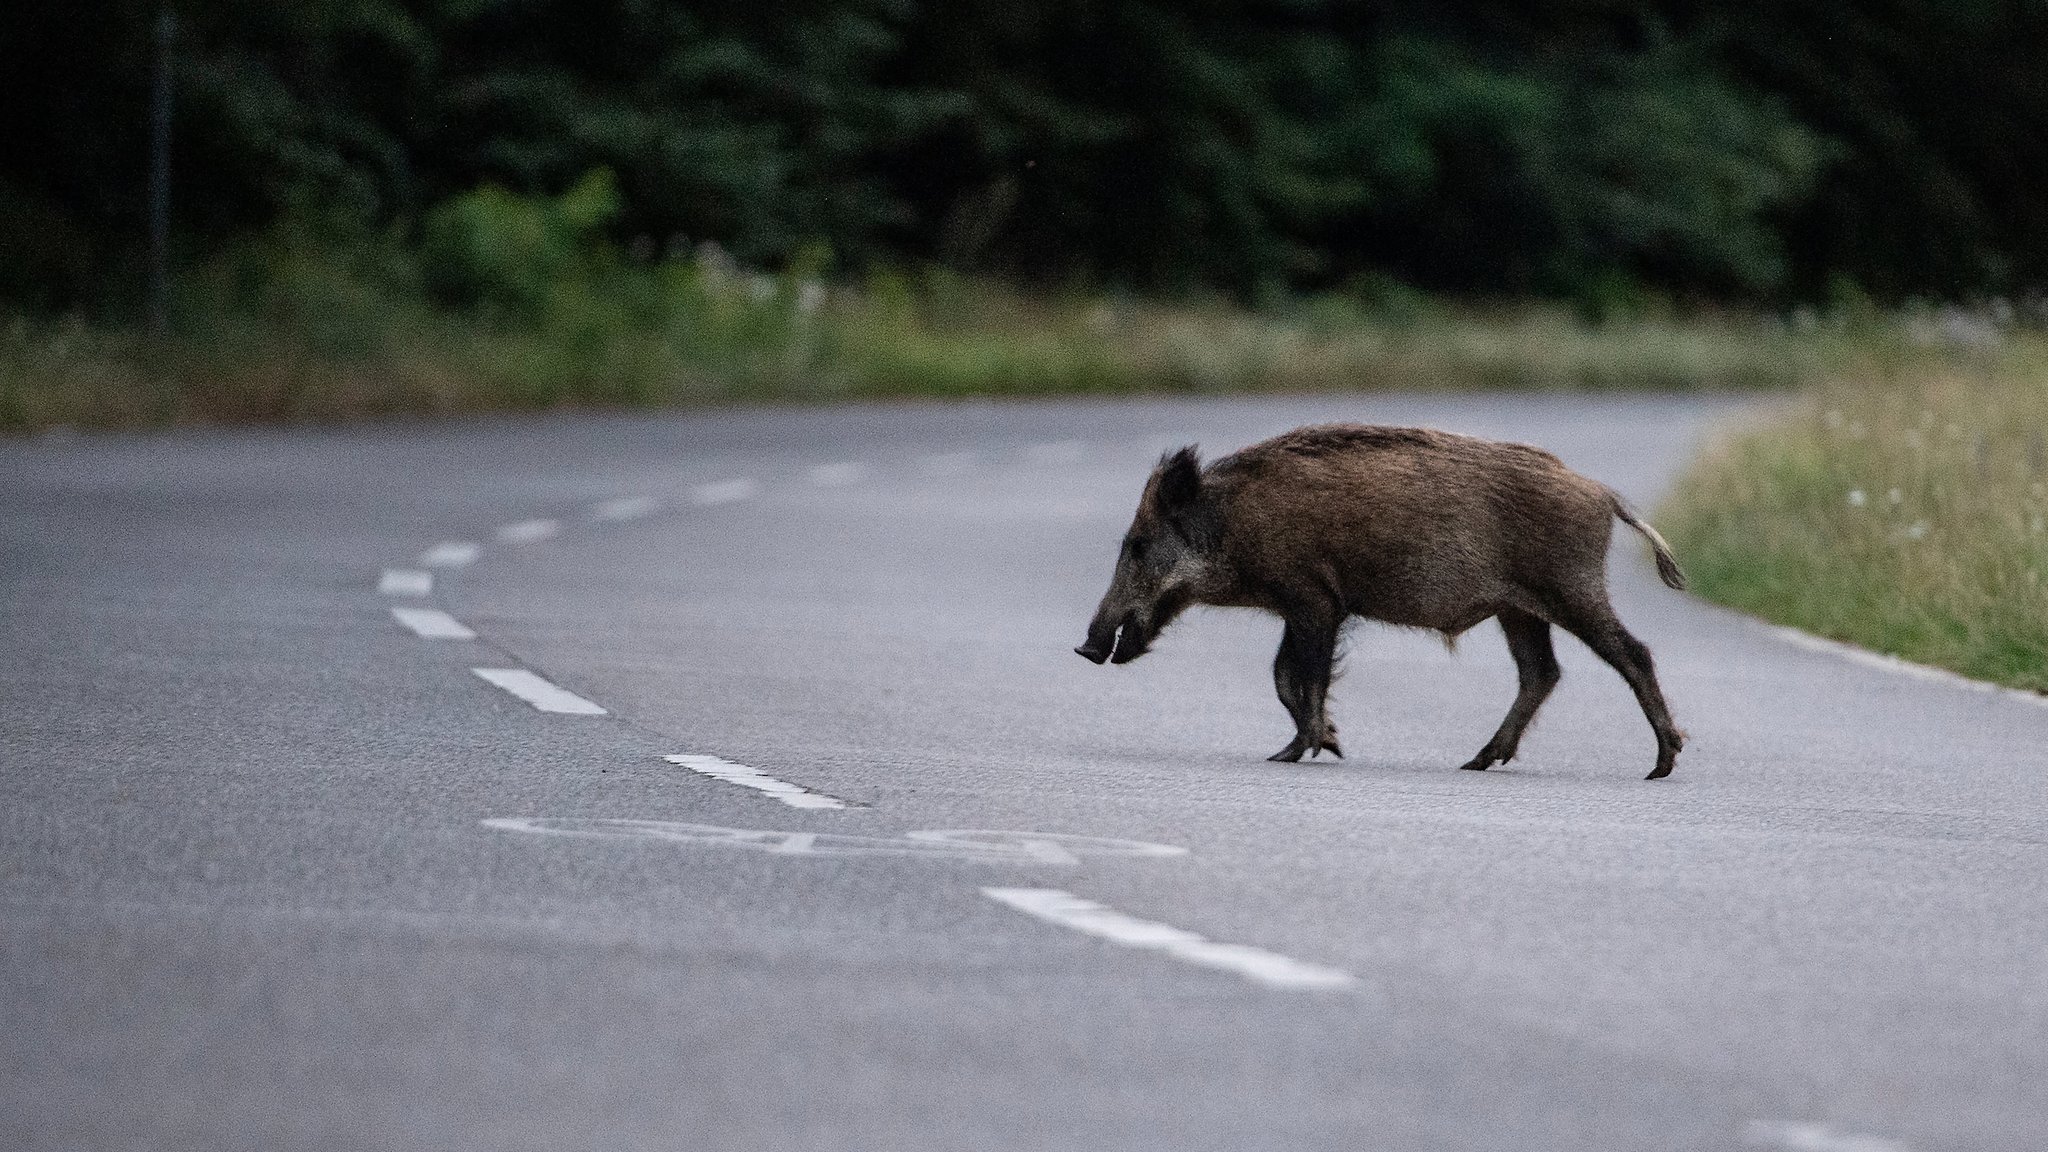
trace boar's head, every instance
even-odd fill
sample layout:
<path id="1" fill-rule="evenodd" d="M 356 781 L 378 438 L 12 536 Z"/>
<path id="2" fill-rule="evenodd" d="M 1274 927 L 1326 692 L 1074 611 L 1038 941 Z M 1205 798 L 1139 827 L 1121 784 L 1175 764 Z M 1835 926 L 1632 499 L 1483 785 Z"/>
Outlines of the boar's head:
<path id="1" fill-rule="evenodd" d="M 1088 628 L 1087 639 L 1074 651 L 1095 663 L 1126 663 L 1145 654 L 1156 637 L 1196 596 L 1207 575 L 1208 556 L 1214 549 L 1213 510 L 1205 505 L 1201 467 L 1195 447 L 1188 447 L 1164 455 L 1148 479 L 1136 515 L 1124 539 L 1112 581 Z"/>

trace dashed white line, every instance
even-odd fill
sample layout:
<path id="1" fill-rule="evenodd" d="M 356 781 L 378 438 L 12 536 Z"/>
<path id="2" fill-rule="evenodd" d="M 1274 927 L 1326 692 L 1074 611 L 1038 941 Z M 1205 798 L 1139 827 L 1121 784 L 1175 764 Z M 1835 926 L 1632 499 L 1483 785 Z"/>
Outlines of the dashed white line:
<path id="1" fill-rule="evenodd" d="M 752 479 L 738 478 L 698 485 L 691 489 L 690 498 L 694 504 L 708 506 L 744 500 L 756 496 L 760 486 Z"/>
<path id="2" fill-rule="evenodd" d="M 1035 444 L 1028 447 L 1026 453 L 1030 461 L 1037 464 L 1073 463 L 1081 458 L 1084 446 L 1080 441 L 1074 440 Z"/>
<path id="3" fill-rule="evenodd" d="M 594 506 L 591 512 L 593 519 L 601 521 L 620 521 L 644 517 L 656 511 L 659 506 L 657 500 L 644 496 L 618 498 L 601 502 Z"/>
<path id="4" fill-rule="evenodd" d="M 1179 433 L 1157 433 L 1137 442 L 1146 452 L 1155 454 L 1174 451 L 1182 447 L 1196 445 L 1202 437 L 1192 432 Z"/>
<path id="5" fill-rule="evenodd" d="M 560 525 L 557 520 L 540 518 L 506 524 L 497 529 L 496 536 L 502 543 L 530 543 L 548 539 L 559 533 Z"/>
<path id="6" fill-rule="evenodd" d="M 981 889 L 985 896 L 1037 918 L 1125 946 L 1161 952 L 1186 962 L 1228 971 L 1269 987 L 1293 989 L 1336 989 L 1356 986 L 1358 978 L 1338 969 L 1300 961 L 1256 947 L 1213 942 L 1196 933 L 1156 922 L 1143 920 L 1059 889 L 988 887 Z"/>
<path id="7" fill-rule="evenodd" d="M 401 624 L 423 638 L 459 640 L 473 640 L 477 634 L 444 610 L 395 607 L 390 610 L 394 618 Z"/>
<path id="8" fill-rule="evenodd" d="M 868 468 L 860 462 L 850 461 L 826 464 L 813 467 L 807 473 L 811 483 L 820 487 L 841 487 L 855 484 L 864 478 Z"/>
<path id="9" fill-rule="evenodd" d="M 433 577 L 431 572 L 415 569 L 399 569 L 387 568 L 382 571 L 377 588 L 380 594 L 392 596 L 409 596 L 420 597 L 430 595 L 433 588 Z"/>
<path id="10" fill-rule="evenodd" d="M 770 776 L 752 767 L 727 761 L 715 756 L 691 754 L 677 754 L 663 757 L 667 762 L 681 766 L 708 777 L 759 791 L 791 807 L 811 809 L 842 809 L 848 807 L 846 802 L 834 797 L 810 791 L 799 786 Z"/>
<path id="11" fill-rule="evenodd" d="M 607 709 L 558 686 L 528 670 L 516 668 L 471 668 L 474 674 L 528 703 L 536 709 L 545 712 L 582 715 L 607 715 Z"/>
<path id="12" fill-rule="evenodd" d="M 469 565 L 477 559 L 481 551 L 479 544 L 467 541 L 446 541 L 436 545 L 420 555 L 419 563 L 426 567 L 457 568 Z"/>
<path id="13" fill-rule="evenodd" d="M 1910 1152 L 1905 1144 L 1885 1138 L 1842 1132 L 1827 1124 L 1813 1123 L 1756 1121 L 1749 1125 L 1745 1142 L 1752 1146 L 1780 1149 L 1784 1152 Z"/>

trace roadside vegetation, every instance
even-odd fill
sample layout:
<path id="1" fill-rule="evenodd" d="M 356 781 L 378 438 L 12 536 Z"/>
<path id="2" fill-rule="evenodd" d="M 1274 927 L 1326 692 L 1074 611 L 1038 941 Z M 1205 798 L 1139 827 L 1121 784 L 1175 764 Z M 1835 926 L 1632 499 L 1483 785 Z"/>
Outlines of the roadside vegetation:
<path id="1" fill-rule="evenodd" d="M 1941 368 L 1946 346 L 1916 341 L 1910 300 L 2020 299 L 2048 288 L 2048 107 L 2032 45 L 2048 39 L 2048 7 L 1906 0 L 1605 5 L 1397 0 L 1371 6 L 1256 0 L 1190 6 L 1114 0 L 1048 5 L 811 0 L 795 4 L 166 0 L 76 11 L 46 3 L 0 4 L 0 106 L 27 108 L 0 162 L 0 428 L 292 419 L 550 406 L 1075 392 L 1522 388 L 1776 388 Z"/>
<path id="2" fill-rule="evenodd" d="M 2048 693 L 2048 394 L 2048 356 L 2037 342 L 1992 341 L 1988 327 L 1980 348 L 1937 369 L 1854 377 L 1829 385 L 1750 427 L 1732 430 L 1697 460 L 1660 516 L 1698 592 L 1723 604 L 1804 630 L 2004 684 Z"/>
<path id="3" fill-rule="evenodd" d="M 238 243 L 179 278 L 167 332 L 20 315 L 0 321 L 0 430 L 326 420 L 393 414 L 861 398 L 1360 390 L 1788 389 L 1865 371 L 1936 371 L 1956 357 L 1955 344 L 1919 321 L 1805 312 L 1787 320 L 1746 311 L 1681 310 L 1639 292 L 1570 305 L 1446 305 L 1384 280 L 1253 307 L 1213 296 L 1167 301 L 1080 292 L 1029 292 L 940 270 L 837 277 L 822 246 L 802 251 L 775 275 L 743 266 L 713 244 L 673 252 L 609 240 L 620 205 L 609 174 L 597 170 L 558 197 L 522 197 L 490 186 L 439 205 L 410 237 L 298 226 Z"/>
<path id="4" fill-rule="evenodd" d="M 714 251 L 637 266 L 597 263 L 535 297 L 495 296 L 456 306 L 416 292 L 417 269 L 395 253 L 360 254 L 345 262 L 276 247 L 226 260 L 184 285 L 169 333 L 18 316 L 0 327 L 0 430 L 290 421 L 584 406 L 658 406 L 906 397 L 949 398 L 1082 394 L 1514 390 L 1791 389 L 1866 368 L 1945 364 L 1952 351 L 1914 342 L 1902 326 L 1852 332 L 1750 314 L 1648 315 L 1593 321 L 1563 306 L 1473 307 L 1404 300 L 1395 306 L 1335 293 L 1251 309 L 1217 299 L 1171 303 L 1089 295 L 1034 295 L 936 272 L 835 284 L 795 271 L 773 276 L 736 268 Z"/>

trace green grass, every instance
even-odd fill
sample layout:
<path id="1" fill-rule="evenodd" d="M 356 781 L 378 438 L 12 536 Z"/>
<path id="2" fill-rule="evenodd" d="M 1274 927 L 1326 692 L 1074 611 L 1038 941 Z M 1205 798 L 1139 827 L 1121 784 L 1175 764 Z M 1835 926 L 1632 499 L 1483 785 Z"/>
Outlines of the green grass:
<path id="1" fill-rule="evenodd" d="M 829 282 L 825 252 L 805 251 L 778 277 L 741 268 L 712 246 L 655 259 L 651 239 L 628 257 L 608 240 L 621 206 L 611 174 L 596 169 L 559 196 L 524 196 L 487 186 L 437 204 L 417 221 L 377 234 L 359 223 L 304 219 L 232 245 L 178 277 L 168 331 L 147 337 L 124 327 L 0 315 L 0 431 L 202 423 L 301 421 L 515 409 L 820 401 L 854 398 L 1404 390 L 1790 389 L 1855 373 L 1927 373 L 1955 361 L 1953 350 L 1850 299 L 1834 321 L 1789 324 L 1748 313 L 1679 313 L 1626 291 L 1610 303 L 1628 316 L 1596 324 L 1561 306 L 1447 307 L 1388 283 L 1251 310 L 1219 300 L 1148 301 L 1081 293 L 1028 294 L 939 272 Z"/>
<path id="2" fill-rule="evenodd" d="M 540 305 L 440 304 L 397 272 L 269 252 L 253 275 L 238 267 L 209 267 L 182 285 L 170 334 L 155 340 L 123 327 L 0 315 L 0 430 L 293 421 L 575 406 L 657 406 L 907 397 L 963 398 L 1068 394 L 1200 394 L 1382 390 L 1790 389 L 1863 364 L 1930 358 L 1892 332 L 1803 331 L 1740 314 L 1587 323 L 1565 308 L 1409 306 L 1390 313 L 1334 296 L 1255 311 L 1218 301 L 1161 302 L 1075 295 L 1035 296 L 959 279 L 882 277 L 829 287 L 802 276 L 764 277 L 698 259 L 599 269 L 556 284 Z"/>
<path id="3" fill-rule="evenodd" d="M 1699 593 L 1731 607 L 1837 639 L 2011 686 L 2048 692 L 2048 355 L 2037 342 L 2023 341 L 1932 369 L 1838 381 L 1748 427 L 1732 430 L 1695 461 L 1660 517 Z"/>
<path id="4" fill-rule="evenodd" d="M 1160 302 L 1084 293 L 1026 293 L 938 272 L 830 282 L 823 252 L 808 252 L 777 277 L 739 267 L 713 247 L 661 259 L 624 256 L 605 237 L 618 205 L 609 176 L 599 170 L 559 197 L 524 197 L 487 187 L 438 205 L 413 229 L 378 235 L 343 226 L 295 225 L 232 246 L 179 277 L 167 333 L 0 314 L 0 431 L 202 423 L 276 422 L 515 409 L 823 401 L 856 398 L 1404 390 L 1790 389 L 1858 372 L 1927 373 L 1958 359 L 1951 345 L 1912 339 L 1909 325 L 1851 304 L 1836 321 L 1790 324 L 1749 313 L 1677 312 L 1634 299 L 1632 316 L 1595 323 L 1562 306 L 1445 306 L 1387 284 L 1355 297 L 1334 293 L 1254 310 L 1211 298 Z"/>

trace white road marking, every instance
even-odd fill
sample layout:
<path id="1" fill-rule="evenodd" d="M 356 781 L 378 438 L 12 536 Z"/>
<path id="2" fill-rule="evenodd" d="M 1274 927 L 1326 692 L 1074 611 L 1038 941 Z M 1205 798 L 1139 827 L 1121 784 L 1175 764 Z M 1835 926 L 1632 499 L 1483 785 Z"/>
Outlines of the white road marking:
<path id="1" fill-rule="evenodd" d="M 1266 986 L 1294 989 L 1336 989 L 1356 986 L 1356 977 L 1335 968 L 1300 961 L 1256 947 L 1215 943 L 1196 933 L 1136 918 L 1059 889 L 984 887 L 983 895 L 1037 918 L 1129 947 L 1158 951 L 1190 963 L 1229 971 Z"/>
<path id="2" fill-rule="evenodd" d="M 503 817 L 480 821 L 493 829 L 548 836 L 605 839 L 651 839 L 676 843 L 709 844 L 789 855 L 825 856 L 886 855 L 965 860 L 1018 865 L 1073 864 L 1083 857 L 1158 858 L 1186 855 L 1184 848 L 1147 842 L 1051 833 L 991 830 L 926 830 L 909 832 L 900 838 L 752 829 L 642 819 Z"/>
<path id="3" fill-rule="evenodd" d="M 1067 440 L 1056 442 L 1035 444 L 1028 447 L 1026 453 L 1031 462 L 1042 465 L 1049 464 L 1069 463 L 1079 460 L 1083 453 L 1084 444 L 1077 440 Z"/>
<path id="4" fill-rule="evenodd" d="M 1795 628 L 1773 625 L 1762 626 L 1781 640 L 1809 650 L 1828 654 L 1871 668 L 1966 690 L 1997 695 L 2039 707 L 2048 707 L 2048 696 L 1967 677 L 1945 669 L 1922 664 L 1818 636 Z"/>
<path id="5" fill-rule="evenodd" d="M 431 572 L 415 569 L 387 569 L 382 570 L 377 589 L 380 594 L 394 596 L 426 596 L 431 594 L 433 586 L 433 577 Z"/>
<path id="6" fill-rule="evenodd" d="M 1201 438 L 1196 433 L 1161 433 L 1153 434 L 1140 442 L 1146 452 L 1157 454 L 1178 450 L 1179 448 L 1198 444 Z"/>
<path id="7" fill-rule="evenodd" d="M 526 669 L 472 668 L 474 674 L 525 701 L 538 710 L 546 712 L 583 715 L 606 715 L 608 710 L 554 684 Z"/>
<path id="8" fill-rule="evenodd" d="M 440 543 L 429 549 L 420 556 L 419 563 L 427 567 L 459 568 L 474 563 L 482 550 L 477 543 L 465 541 L 448 541 Z"/>
<path id="9" fill-rule="evenodd" d="M 475 639 L 474 632 L 443 610 L 394 607 L 390 610 L 397 621 L 421 637 L 432 639 L 470 640 Z"/>
<path id="10" fill-rule="evenodd" d="M 497 529 L 496 536 L 503 543 L 529 543 L 545 540 L 559 533 L 560 525 L 557 520 L 540 518 L 506 524 Z"/>
<path id="11" fill-rule="evenodd" d="M 1884 1138 L 1841 1132 L 1826 1124 L 1755 1121 L 1749 1126 L 1745 1142 L 1752 1146 L 1780 1149 L 1786 1152 L 1910 1152 L 1905 1144 Z"/>
<path id="12" fill-rule="evenodd" d="M 691 489 L 690 498 L 693 503 L 705 506 L 721 504 L 743 500 L 753 497 L 759 492 L 759 486 L 753 479 L 738 478 L 699 485 Z"/>
<path id="13" fill-rule="evenodd" d="M 1184 847 L 1132 840 L 1069 834 L 1023 832 L 987 829 L 948 829 L 906 832 L 904 838 L 915 841 L 1017 852 L 1043 863 L 1075 864 L 1081 856 L 1123 856 L 1157 858 L 1185 856 L 1189 853 Z"/>
<path id="14" fill-rule="evenodd" d="M 953 476 L 962 474 L 970 470 L 976 462 L 975 453 L 963 451 L 925 457 L 922 463 L 922 470 L 926 475 L 941 476 Z"/>
<path id="15" fill-rule="evenodd" d="M 658 510 L 660 504 L 652 498 L 644 496 L 636 496 L 613 499 L 601 502 L 592 508 L 592 518 L 601 521 L 620 521 L 644 517 Z"/>
<path id="16" fill-rule="evenodd" d="M 663 757 L 667 762 L 684 767 L 705 776 L 759 791 L 791 807 L 811 809 L 843 809 L 849 805 L 840 799 L 812 791 L 768 775 L 752 767 L 727 761 L 715 756 L 690 754 L 676 754 Z"/>
<path id="17" fill-rule="evenodd" d="M 810 483 L 822 487 L 839 487 L 851 485 L 863 479 L 867 472 L 867 467 L 859 462 L 848 461 L 815 466 L 808 471 Z"/>

